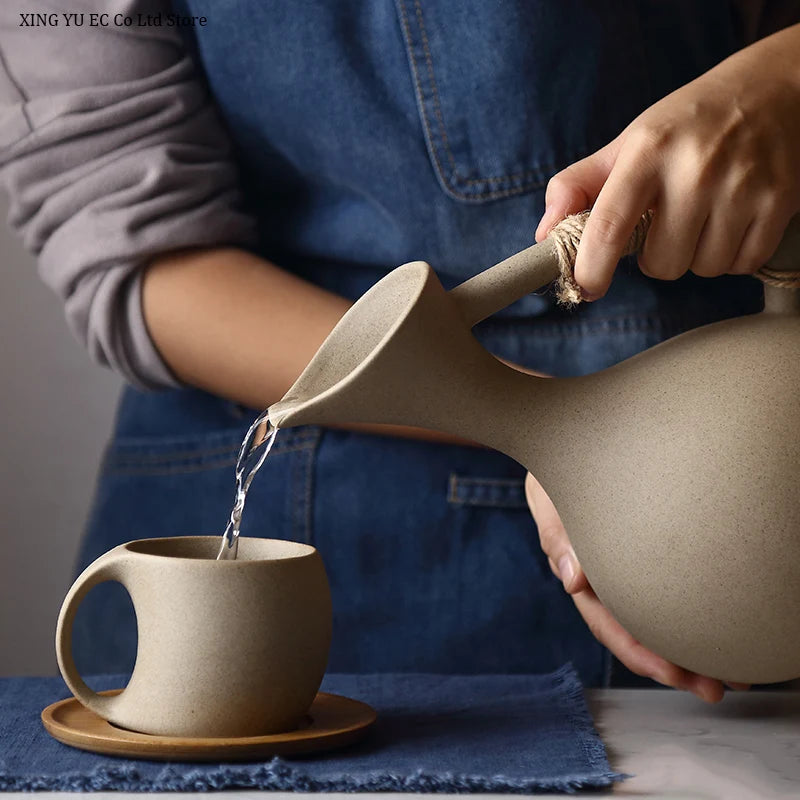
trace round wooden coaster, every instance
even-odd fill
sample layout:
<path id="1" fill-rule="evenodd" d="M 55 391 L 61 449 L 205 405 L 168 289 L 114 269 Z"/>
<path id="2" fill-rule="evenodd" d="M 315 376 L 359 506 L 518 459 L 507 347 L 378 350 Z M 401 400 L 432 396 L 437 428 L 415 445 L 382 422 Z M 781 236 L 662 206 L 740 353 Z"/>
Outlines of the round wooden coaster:
<path id="1" fill-rule="evenodd" d="M 118 728 L 85 707 L 74 697 L 51 704 L 41 712 L 41 718 L 47 733 L 64 744 L 102 754 L 156 760 L 187 761 L 212 761 L 257 760 L 277 755 L 305 754 L 338 748 L 357 741 L 375 721 L 377 714 L 368 704 L 341 696 L 319 692 L 308 713 L 308 724 L 291 732 L 261 736 L 234 738 L 184 738 L 145 734 Z M 117 694 L 123 690 L 109 690 L 99 694 Z"/>

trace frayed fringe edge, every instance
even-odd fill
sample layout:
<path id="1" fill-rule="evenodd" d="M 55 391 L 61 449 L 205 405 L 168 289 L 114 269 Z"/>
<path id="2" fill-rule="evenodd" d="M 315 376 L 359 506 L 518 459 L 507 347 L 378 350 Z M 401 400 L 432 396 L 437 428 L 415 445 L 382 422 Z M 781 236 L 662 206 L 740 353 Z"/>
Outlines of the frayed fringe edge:
<path id="1" fill-rule="evenodd" d="M 0 775 L 0 791 L 58 791 L 79 792 L 102 791 L 153 792 L 173 791 L 180 792 L 196 792 L 235 789 L 251 789 L 313 793 L 342 792 L 346 793 L 373 792 L 434 793 L 482 793 L 497 792 L 519 794 L 537 791 L 567 792 L 572 793 L 579 789 L 604 787 L 630 776 L 607 771 L 591 776 L 560 779 L 509 780 L 502 777 L 489 778 L 453 775 L 433 775 L 422 772 L 404 776 L 382 774 L 355 779 L 345 776 L 335 779 L 320 781 L 304 776 L 277 758 L 253 771 L 246 771 L 228 767 L 211 772 L 191 772 L 181 775 L 168 766 L 156 780 L 143 780 L 134 767 L 99 768 L 89 775 L 67 775 L 50 778 L 18 778 Z"/>

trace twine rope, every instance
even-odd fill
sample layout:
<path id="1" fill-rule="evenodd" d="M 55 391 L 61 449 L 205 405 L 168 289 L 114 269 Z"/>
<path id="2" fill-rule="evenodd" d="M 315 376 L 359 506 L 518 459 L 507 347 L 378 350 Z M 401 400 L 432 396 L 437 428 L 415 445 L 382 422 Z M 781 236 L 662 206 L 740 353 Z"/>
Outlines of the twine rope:
<path id="1" fill-rule="evenodd" d="M 754 275 L 765 283 L 781 288 L 788 289 L 800 289 L 800 270 L 783 271 L 773 269 L 765 265 L 760 268 Z"/>
<path id="2" fill-rule="evenodd" d="M 574 278 L 574 267 L 581 236 L 590 213 L 586 210 L 566 217 L 550 231 L 549 236 L 555 246 L 560 274 L 555 283 L 555 291 L 559 304 L 570 307 L 579 304 L 583 299 L 581 290 Z M 800 289 L 800 270 L 788 271 L 776 270 L 764 265 L 753 275 L 769 285 L 789 289 Z M 648 210 L 640 219 L 626 244 L 623 256 L 638 252 L 644 243 L 653 215 L 652 210 Z"/>

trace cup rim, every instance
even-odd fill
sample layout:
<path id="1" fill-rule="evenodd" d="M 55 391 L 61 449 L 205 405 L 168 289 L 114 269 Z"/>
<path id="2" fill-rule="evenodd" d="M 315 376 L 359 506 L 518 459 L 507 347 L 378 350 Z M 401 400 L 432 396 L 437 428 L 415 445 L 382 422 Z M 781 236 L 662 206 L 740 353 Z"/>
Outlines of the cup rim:
<path id="1" fill-rule="evenodd" d="M 262 558 L 242 558 L 217 560 L 215 556 L 210 558 L 193 555 L 177 555 L 173 553 L 154 552 L 144 548 L 145 544 L 160 543 L 164 545 L 177 542 L 198 541 L 213 542 L 218 546 L 222 539 L 221 535 L 181 535 L 166 537 L 150 537 L 132 540 L 118 546 L 130 555 L 184 562 L 211 563 L 241 568 L 246 565 L 264 564 L 305 559 L 313 556 L 318 552 L 313 545 L 301 542 L 264 537 L 239 537 L 240 546 L 244 541 L 256 541 L 260 543 L 274 543 L 295 551 L 286 554 Z"/>

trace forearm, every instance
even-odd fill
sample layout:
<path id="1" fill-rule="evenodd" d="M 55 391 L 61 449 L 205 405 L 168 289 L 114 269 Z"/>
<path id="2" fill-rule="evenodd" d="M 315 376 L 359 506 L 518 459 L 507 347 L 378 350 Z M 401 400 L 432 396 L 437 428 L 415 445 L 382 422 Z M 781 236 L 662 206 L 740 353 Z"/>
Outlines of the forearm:
<path id="1" fill-rule="evenodd" d="M 218 248 L 168 254 L 155 259 L 145 273 L 142 296 L 144 316 L 151 336 L 163 359 L 180 381 L 261 410 L 279 399 L 288 389 L 349 306 L 349 302 L 240 249 Z"/>
<path id="2" fill-rule="evenodd" d="M 301 279 L 245 251 L 230 247 L 169 253 L 154 260 L 146 270 L 142 292 L 143 311 L 149 333 L 162 358 L 181 382 L 261 410 L 281 398 L 312 358 L 320 345 L 349 307 L 350 301 Z M 415 428 L 369 425 L 355 428 L 373 433 L 463 443 L 461 439 Z"/>

